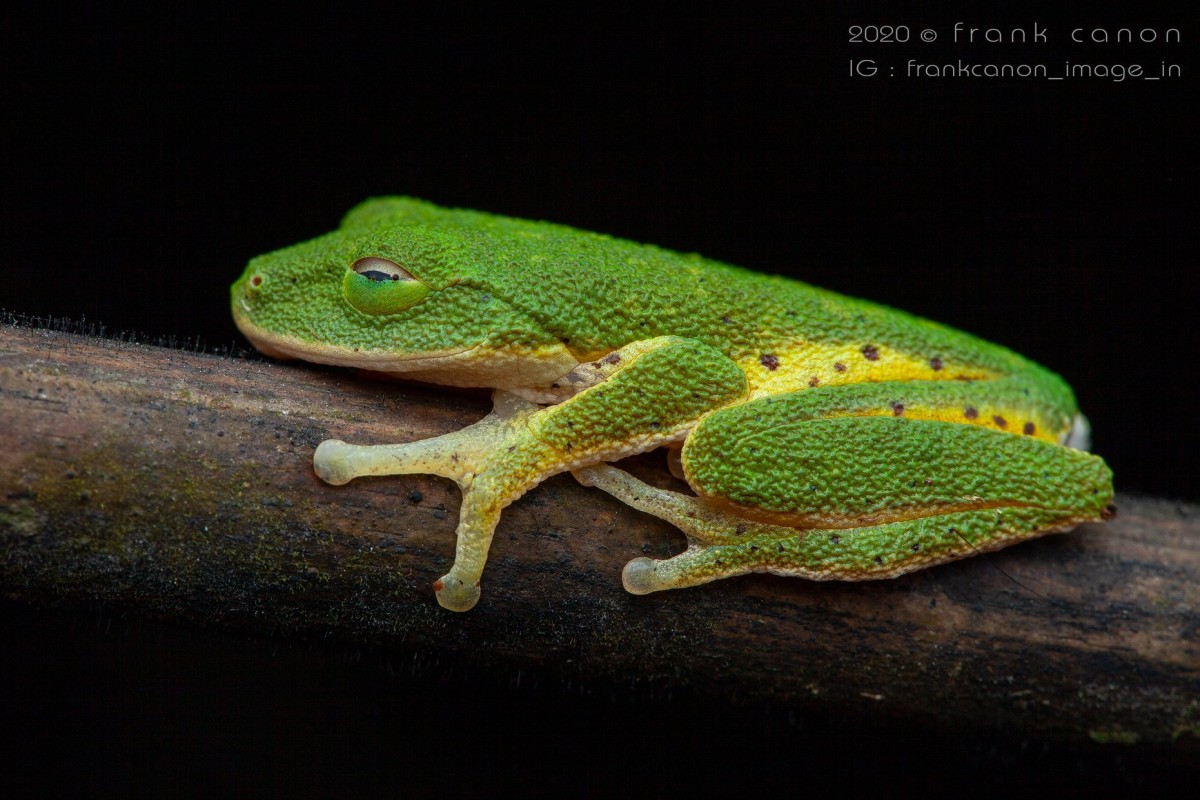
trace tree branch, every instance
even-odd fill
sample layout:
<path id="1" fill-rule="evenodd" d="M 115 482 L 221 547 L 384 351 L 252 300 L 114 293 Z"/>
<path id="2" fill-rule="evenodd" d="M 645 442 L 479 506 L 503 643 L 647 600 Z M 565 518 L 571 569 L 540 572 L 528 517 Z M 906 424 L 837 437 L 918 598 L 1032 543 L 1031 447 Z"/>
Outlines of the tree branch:
<path id="1" fill-rule="evenodd" d="M 758 575 L 640 598 L 622 590 L 619 570 L 632 556 L 668 556 L 684 542 L 675 530 L 563 475 L 550 480 L 505 511 L 491 554 L 479 606 L 462 616 L 439 609 L 430 587 L 452 558 L 458 497 L 453 483 L 428 476 L 364 479 L 335 489 L 312 475 L 311 452 L 326 437 L 361 443 L 408 441 L 458 429 L 483 416 L 490 406 L 487 395 L 357 378 L 349 372 L 198 354 L 8 325 L 0 332 L 0 586 L 13 597 L 109 603 L 159 617 L 414 647 L 492 669 L 519 669 L 589 683 L 661 681 L 680 688 L 827 712 L 912 717 L 947 729 L 1004 722 L 1031 735 L 1118 742 L 1167 742 L 1194 751 L 1200 730 L 1200 508 L 1122 495 L 1117 520 L 889 581 L 840 585 Z M 660 457 L 653 454 L 625 463 L 645 481 L 669 485 Z"/>

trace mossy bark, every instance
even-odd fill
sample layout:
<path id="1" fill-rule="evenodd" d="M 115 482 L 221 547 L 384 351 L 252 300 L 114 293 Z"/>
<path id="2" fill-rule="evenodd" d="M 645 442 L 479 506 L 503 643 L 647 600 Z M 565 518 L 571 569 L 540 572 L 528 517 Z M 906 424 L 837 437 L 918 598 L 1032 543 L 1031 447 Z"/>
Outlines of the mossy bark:
<path id="1" fill-rule="evenodd" d="M 350 372 L 205 355 L 8 325 L 0 330 L 0 587 L 10 596 L 75 604 L 101 603 L 163 618 L 433 651 L 479 668 L 520 670 L 595 685 L 654 683 L 751 702 L 916 720 L 950 729 L 1003 724 L 1032 735 L 1120 744 L 1160 742 L 1196 755 L 1200 734 L 1200 507 L 1120 495 L 1117 520 L 889 581 L 850 584 L 754 576 L 640 598 L 623 592 L 619 569 L 635 556 L 666 557 L 683 546 L 679 532 L 565 476 L 552 478 L 505 511 L 493 546 L 479 606 L 463 615 L 438 608 L 431 587 L 452 559 L 458 495 L 453 483 L 428 476 L 364 479 L 339 488 L 325 485 L 311 472 L 311 451 L 326 437 L 361 443 L 408 441 L 459 429 L 487 413 L 488 396 L 357 377 Z M 659 455 L 651 454 L 625 464 L 645 480 L 667 486 L 671 480 Z"/>

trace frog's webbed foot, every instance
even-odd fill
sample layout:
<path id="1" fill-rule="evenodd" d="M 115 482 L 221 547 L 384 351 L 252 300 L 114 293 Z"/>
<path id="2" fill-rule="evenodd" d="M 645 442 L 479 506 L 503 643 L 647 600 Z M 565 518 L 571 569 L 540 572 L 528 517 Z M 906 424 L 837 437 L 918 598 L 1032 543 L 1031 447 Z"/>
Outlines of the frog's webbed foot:
<path id="1" fill-rule="evenodd" d="M 456 558 L 451 570 L 433 584 L 439 603 L 449 610 L 465 611 L 474 606 L 480 597 L 479 583 L 493 532 L 503 507 L 513 494 L 514 487 L 501 484 L 505 475 L 482 477 L 493 454 L 506 452 L 522 436 L 526 420 L 539 409 L 537 405 L 509 393 L 497 392 L 494 397 L 494 409 L 488 416 L 467 428 L 430 439 L 391 445 L 359 446 L 336 440 L 323 441 L 316 450 L 313 461 L 316 474 L 328 483 L 342 485 L 357 477 L 406 474 L 435 474 L 454 480 L 463 492 L 463 501 L 457 532 Z"/>
<path id="2" fill-rule="evenodd" d="M 724 511 L 696 497 L 650 486 L 623 471 L 606 464 L 597 464 L 572 471 L 574 476 L 584 485 L 602 489 L 633 508 L 666 520 L 680 529 L 688 539 L 688 549 L 672 558 L 659 560 L 641 557 L 628 561 L 622 572 L 623 587 L 631 593 L 640 595 L 662 590 L 690 586 L 755 571 L 769 571 L 769 552 L 782 541 L 797 539 L 798 530 L 752 522 Z"/>

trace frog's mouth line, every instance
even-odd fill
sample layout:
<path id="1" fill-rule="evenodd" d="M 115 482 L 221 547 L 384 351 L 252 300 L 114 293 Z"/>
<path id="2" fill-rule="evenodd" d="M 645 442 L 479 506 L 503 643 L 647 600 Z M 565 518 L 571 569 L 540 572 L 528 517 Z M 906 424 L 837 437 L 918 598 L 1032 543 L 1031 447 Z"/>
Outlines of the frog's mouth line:
<path id="1" fill-rule="evenodd" d="M 406 354 L 369 350 L 359 350 L 315 344 L 294 337 L 266 331 L 252 324 L 235 304 L 233 316 L 237 327 L 256 349 L 269 357 L 284 360 L 298 359 L 311 362 L 402 375 L 410 379 L 449 386 L 499 388 L 513 390 L 547 384 L 576 368 L 579 363 L 560 342 L 529 352 L 490 347 L 485 343 L 453 350 L 414 354 Z"/>
<path id="2" fill-rule="evenodd" d="M 449 350 L 431 354 L 403 355 L 373 351 L 361 351 L 309 343 L 295 337 L 269 332 L 252 324 L 242 310 L 235 304 L 233 316 L 236 326 L 257 350 L 272 358 L 283 360 L 299 359 L 318 363 L 367 369 L 384 372 L 396 372 L 436 368 L 447 359 L 460 358 L 480 349 L 482 344 L 455 350 Z"/>

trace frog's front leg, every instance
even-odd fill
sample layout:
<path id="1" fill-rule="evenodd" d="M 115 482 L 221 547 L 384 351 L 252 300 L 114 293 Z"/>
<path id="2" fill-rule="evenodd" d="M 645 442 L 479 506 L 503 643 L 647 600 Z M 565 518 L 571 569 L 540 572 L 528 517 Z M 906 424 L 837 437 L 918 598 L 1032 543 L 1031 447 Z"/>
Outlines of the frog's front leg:
<path id="1" fill-rule="evenodd" d="M 503 507 L 528 487 L 520 488 L 520 481 L 510 481 L 508 494 L 492 482 L 476 481 L 488 468 L 497 453 L 513 450 L 525 433 L 527 420 L 540 410 L 540 406 L 507 392 L 497 391 L 493 397 L 493 411 L 482 420 L 461 430 L 433 438 L 402 444 L 366 446 L 351 445 L 339 440 L 327 440 L 319 444 L 313 456 L 314 469 L 320 478 L 333 485 L 342 485 L 357 477 L 408 474 L 434 474 L 454 480 L 464 495 L 460 511 L 454 568 L 435 583 L 435 590 L 442 605 L 453 610 L 465 611 L 474 606 L 479 597 L 478 574 L 482 571 L 491 537 Z M 475 575 L 475 580 L 463 579 L 464 572 Z M 517 495 L 507 496 L 519 488 Z"/>
<path id="2" fill-rule="evenodd" d="M 363 475 L 433 473 L 455 480 L 463 492 L 454 565 L 435 585 L 439 602 L 449 610 L 466 611 L 479 600 L 479 584 L 495 526 L 503 508 L 551 474 L 648 450 L 682 437 L 707 412 L 740 399 L 747 393 L 745 376 L 737 365 L 713 347 L 688 339 L 663 337 L 632 344 L 606 356 L 603 367 L 582 372 L 597 382 L 560 404 L 542 407 L 511 394 L 496 392 L 494 412 L 473 426 L 436 438 L 407 444 L 360 447 L 336 441 L 322 442 L 313 458 L 318 476 L 337 485 Z"/>
<path id="3" fill-rule="evenodd" d="M 948 384 L 943 388 L 895 385 L 845 387 L 753 402 L 711 413 L 689 435 L 680 458 L 685 477 L 698 497 L 653 488 L 606 464 L 575 471 L 581 482 L 603 489 L 629 505 L 673 523 L 688 535 L 689 549 L 669 560 L 633 559 L 622 574 L 626 588 L 636 594 L 687 586 L 754 571 L 811 578 L 854 580 L 890 577 L 1109 516 L 1112 493 L 1111 474 L 1101 459 L 1039 437 L 944 421 L 945 411 L 971 393 L 995 395 L 995 390 Z M 887 408 L 886 400 L 905 403 L 915 418 L 866 414 L 871 408 Z"/>

